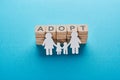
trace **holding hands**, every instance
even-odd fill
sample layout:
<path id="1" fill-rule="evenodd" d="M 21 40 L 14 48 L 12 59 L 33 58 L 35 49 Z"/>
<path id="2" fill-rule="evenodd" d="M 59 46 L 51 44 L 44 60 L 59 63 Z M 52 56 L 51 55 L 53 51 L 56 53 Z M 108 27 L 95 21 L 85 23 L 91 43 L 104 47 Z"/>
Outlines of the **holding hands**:
<path id="1" fill-rule="evenodd" d="M 56 49 L 57 55 L 61 55 L 62 50 L 63 48 L 63 54 L 66 54 L 67 56 L 68 52 L 68 47 L 67 42 L 64 42 L 64 46 L 62 47 L 61 48 L 59 41 L 56 46 L 58 48 Z"/>
<path id="2" fill-rule="evenodd" d="M 53 53 L 52 53 L 52 49 L 54 49 L 54 45 L 56 48 L 57 55 L 61 55 L 61 53 L 63 51 L 63 54 L 66 54 L 67 55 L 68 54 L 68 47 L 70 45 L 70 48 L 72 48 L 72 54 L 78 54 L 79 52 L 80 45 L 79 44 L 81 44 L 81 40 L 78 38 L 78 33 L 77 32 L 73 32 L 71 33 L 71 39 L 70 39 L 70 42 L 67 44 L 67 42 L 65 42 L 63 43 L 63 47 L 61 47 L 60 43 L 58 41 L 57 44 L 54 43 L 53 39 L 52 39 L 52 36 L 51 33 L 46 33 L 45 37 L 46 39 L 44 41 L 42 45 L 46 47 L 44 47 L 46 49 L 46 55 L 52 55 Z M 62 50 L 63 49 L 63 50 Z"/>

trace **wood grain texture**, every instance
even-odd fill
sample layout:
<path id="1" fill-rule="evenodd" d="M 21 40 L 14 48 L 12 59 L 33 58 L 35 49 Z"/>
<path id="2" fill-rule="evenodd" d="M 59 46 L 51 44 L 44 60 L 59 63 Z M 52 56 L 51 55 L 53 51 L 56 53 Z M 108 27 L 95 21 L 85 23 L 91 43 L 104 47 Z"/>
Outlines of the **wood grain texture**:
<path id="1" fill-rule="evenodd" d="M 36 26 L 35 30 L 36 44 L 41 45 L 43 42 L 45 38 L 45 34 L 49 32 L 52 34 L 52 37 L 55 43 L 59 42 L 63 43 L 64 42 L 69 42 L 71 38 L 71 35 L 72 31 L 77 31 L 78 32 L 78 36 L 80 39 L 83 45 L 84 44 L 87 42 L 88 36 L 88 26 L 86 24 L 82 24 L 78 25 L 79 24 L 75 25 L 77 24 L 68 24 L 66 25 L 40 25 L 42 26 L 38 25 Z"/>
<path id="2" fill-rule="evenodd" d="M 81 35 L 88 35 L 88 26 L 85 24 L 81 25 L 77 25 L 78 30 L 78 34 Z"/>
<path id="3" fill-rule="evenodd" d="M 46 27 L 45 26 L 41 26 L 37 25 L 35 28 L 35 37 L 38 38 L 44 38 L 45 36 L 46 31 Z"/>

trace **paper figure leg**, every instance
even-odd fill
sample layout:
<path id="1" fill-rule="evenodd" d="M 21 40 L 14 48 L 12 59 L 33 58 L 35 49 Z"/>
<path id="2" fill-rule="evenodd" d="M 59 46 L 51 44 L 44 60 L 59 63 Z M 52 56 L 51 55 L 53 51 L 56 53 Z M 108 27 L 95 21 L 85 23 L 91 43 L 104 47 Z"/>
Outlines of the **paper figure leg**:
<path id="1" fill-rule="evenodd" d="M 62 53 L 58 51 L 57 54 L 58 55 L 60 55 Z"/>
<path id="2" fill-rule="evenodd" d="M 58 53 L 61 55 L 61 52 Z"/>
<path id="3" fill-rule="evenodd" d="M 50 49 L 50 55 L 52 55 L 52 49 Z"/>
<path id="4" fill-rule="evenodd" d="M 66 54 L 68 54 L 68 50 L 66 48 L 64 51 L 64 54 L 68 55 Z"/>
<path id="5" fill-rule="evenodd" d="M 68 50 L 66 50 L 66 54 L 68 54 Z"/>
<path id="6" fill-rule="evenodd" d="M 59 52 L 57 52 L 57 55 L 59 55 Z"/>
<path id="7" fill-rule="evenodd" d="M 75 54 L 75 48 L 72 48 L 72 54 Z"/>
<path id="8" fill-rule="evenodd" d="M 63 52 L 65 55 L 66 53 L 65 48 Z"/>
<path id="9" fill-rule="evenodd" d="M 46 49 L 46 55 L 49 55 L 49 49 Z"/>
<path id="10" fill-rule="evenodd" d="M 78 54 L 79 50 L 78 52 L 78 48 L 76 48 L 76 54 Z"/>

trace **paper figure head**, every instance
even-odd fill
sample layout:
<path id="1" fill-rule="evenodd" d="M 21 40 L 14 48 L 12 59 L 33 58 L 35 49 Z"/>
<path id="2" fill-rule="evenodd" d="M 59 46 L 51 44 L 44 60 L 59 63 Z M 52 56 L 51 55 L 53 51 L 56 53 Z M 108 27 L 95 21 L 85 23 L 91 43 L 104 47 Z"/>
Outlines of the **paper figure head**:
<path id="1" fill-rule="evenodd" d="M 46 33 L 45 38 L 51 38 L 52 36 L 52 34 L 50 33 Z"/>
<path id="2" fill-rule="evenodd" d="M 78 35 L 79 34 L 75 31 L 74 30 L 71 34 L 71 37 L 77 37 Z"/>

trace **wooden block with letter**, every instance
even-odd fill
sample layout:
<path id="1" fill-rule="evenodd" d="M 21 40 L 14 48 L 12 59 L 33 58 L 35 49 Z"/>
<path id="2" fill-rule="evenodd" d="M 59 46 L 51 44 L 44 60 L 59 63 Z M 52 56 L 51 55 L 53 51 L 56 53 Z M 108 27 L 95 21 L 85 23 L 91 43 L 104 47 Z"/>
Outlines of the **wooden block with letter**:
<path id="1" fill-rule="evenodd" d="M 74 30 L 75 31 L 78 33 L 78 37 L 81 41 L 83 45 L 84 44 L 87 42 L 88 34 L 88 26 L 86 24 L 78 25 L 70 24 L 68 25 L 48 25 L 44 26 L 43 24 L 43 26 L 37 25 L 35 29 L 36 44 L 39 45 L 41 45 L 43 42 L 45 38 L 45 34 L 49 32 L 52 34 L 52 39 L 53 39 L 55 43 L 60 42 L 61 43 L 66 42 L 70 43 L 69 42 L 71 38 L 71 34 Z"/>
<path id="2" fill-rule="evenodd" d="M 81 25 L 77 25 L 78 30 L 78 34 L 81 35 L 88 35 L 88 26 L 85 24 Z"/>
<path id="3" fill-rule="evenodd" d="M 73 24 L 69 24 L 71 25 L 67 25 L 67 42 L 69 42 L 71 38 L 71 33 L 74 31 L 78 32 L 77 31 L 77 26 Z"/>
<path id="4" fill-rule="evenodd" d="M 67 35 L 72 35 L 70 34 L 74 31 L 77 31 L 77 25 L 70 24 L 72 25 L 67 25 Z"/>
<path id="5" fill-rule="evenodd" d="M 67 36 L 66 30 L 67 30 L 65 26 L 66 25 L 58 25 L 57 28 L 57 40 L 63 41 L 66 40 L 66 34 Z"/>
<path id="6" fill-rule="evenodd" d="M 55 25 L 48 25 L 46 28 L 46 32 L 50 32 L 52 34 L 52 38 L 55 39 L 56 39 L 57 35 L 56 30 L 57 32 L 56 27 Z"/>
<path id="7" fill-rule="evenodd" d="M 78 25 L 78 36 L 80 39 L 83 45 L 84 44 L 87 42 L 88 34 L 88 26 L 85 24 L 81 24 L 83 25 Z"/>
<path id="8" fill-rule="evenodd" d="M 35 34 L 36 38 L 44 38 L 45 37 L 46 29 L 45 31 L 46 27 L 45 26 L 41 26 L 37 25 L 35 29 Z"/>
<path id="9" fill-rule="evenodd" d="M 57 35 L 66 35 L 67 33 L 66 34 L 67 29 L 65 25 L 58 25 L 57 28 Z"/>

